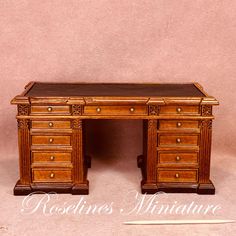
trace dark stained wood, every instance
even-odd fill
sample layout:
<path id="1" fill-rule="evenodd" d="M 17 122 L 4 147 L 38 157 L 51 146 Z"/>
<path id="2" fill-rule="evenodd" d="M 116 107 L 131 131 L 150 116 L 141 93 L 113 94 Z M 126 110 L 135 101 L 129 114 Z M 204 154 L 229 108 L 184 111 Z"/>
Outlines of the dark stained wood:
<path id="1" fill-rule="evenodd" d="M 55 191 L 59 193 L 84 194 L 89 194 L 89 182 L 87 178 L 87 172 L 91 165 L 91 157 L 85 154 L 85 123 L 87 119 L 143 119 L 143 153 L 137 158 L 137 163 L 142 172 L 141 193 L 154 193 L 158 191 L 173 192 L 192 192 L 200 194 L 215 194 L 215 189 L 210 179 L 211 140 L 212 130 L 212 105 L 218 105 L 218 101 L 213 97 L 208 95 L 198 83 L 182 84 L 79 84 L 30 82 L 25 88 L 24 92 L 12 99 L 11 103 L 17 105 L 20 178 L 14 189 L 14 195 L 25 195 L 38 190 L 46 192 Z"/>

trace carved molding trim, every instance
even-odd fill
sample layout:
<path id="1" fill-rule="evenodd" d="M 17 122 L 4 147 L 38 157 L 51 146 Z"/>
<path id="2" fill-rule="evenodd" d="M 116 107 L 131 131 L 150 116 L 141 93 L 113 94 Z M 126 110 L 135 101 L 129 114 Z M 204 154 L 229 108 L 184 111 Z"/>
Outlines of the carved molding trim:
<path id="1" fill-rule="evenodd" d="M 24 119 L 19 119 L 17 120 L 18 124 L 18 128 L 21 129 L 29 129 L 30 127 L 30 120 Z"/>
<path id="2" fill-rule="evenodd" d="M 158 115 L 159 113 L 159 106 L 155 105 L 149 105 L 149 115 Z"/>
<path id="3" fill-rule="evenodd" d="M 202 117 L 203 116 L 208 116 L 212 115 L 212 106 L 208 105 L 202 105 L 201 110 Z"/>
<path id="4" fill-rule="evenodd" d="M 27 115 L 25 116 L 29 115 L 30 111 L 30 105 L 26 104 L 19 104 L 18 107 L 18 115 L 23 115 L 21 116 Z"/>
<path id="5" fill-rule="evenodd" d="M 83 111 L 83 106 L 81 105 L 72 105 L 72 115 L 82 115 Z"/>
<path id="6" fill-rule="evenodd" d="M 71 128 L 74 129 L 82 129 L 82 120 L 80 119 L 74 119 L 72 120 L 71 121 Z"/>

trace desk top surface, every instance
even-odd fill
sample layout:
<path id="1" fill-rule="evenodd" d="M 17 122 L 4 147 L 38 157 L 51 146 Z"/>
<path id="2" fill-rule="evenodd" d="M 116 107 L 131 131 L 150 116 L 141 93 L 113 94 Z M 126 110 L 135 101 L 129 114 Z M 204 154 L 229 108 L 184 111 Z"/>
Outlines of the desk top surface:
<path id="1" fill-rule="evenodd" d="M 196 84 L 191 83 L 189 84 L 106 84 L 102 83 L 98 84 L 93 84 L 59 83 L 42 83 L 36 82 L 27 92 L 24 96 L 31 97 L 53 97 L 57 96 L 66 97 L 74 96 L 83 97 L 92 96 L 96 97 L 103 96 L 133 97 L 141 96 L 146 97 L 206 97 Z"/>

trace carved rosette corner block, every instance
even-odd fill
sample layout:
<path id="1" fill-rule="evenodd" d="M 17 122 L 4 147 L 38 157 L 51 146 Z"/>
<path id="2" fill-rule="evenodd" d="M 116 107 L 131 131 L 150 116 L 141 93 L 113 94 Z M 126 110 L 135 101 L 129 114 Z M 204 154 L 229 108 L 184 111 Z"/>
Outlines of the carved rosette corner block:
<path id="1" fill-rule="evenodd" d="M 211 116 L 212 114 L 212 106 L 210 105 L 202 105 L 201 108 L 201 112 L 202 116 Z"/>
<path id="2" fill-rule="evenodd" d="M 159 114 L 159 106 L 157 105 L 149 105 L 149 115 L 151 115 L 155 116 Z"/>
<path id="3" fill-rule="evenodd" d="M 202 120 L 201 123 L 201 127 L 203 130 L 206 129 L 212 130 L 212 120 Z"/>
<path id="4" fill-rule="evenodd" d="M 26 104 L 19 104 L 18 107 L 18 115 L 21 116 L 25 116 L 29 115 L 30 111 L 30 105 Z"/>
<path id="5" fill-rule="evenodd" d="M 82 115 L 83 111 L 83 106 L 81 105 L 74 105 L 76 104 L 72 105 L 72 115 Z"/>
<path id="6" fill-rule="evenodd" d="M 29 129 L 30 127 L 30 120 L 26 119 L 18 119 L 17 121 L 18 125 L 18 129 Z"/>
<path id="7" fill-rule="evenodd" d="M 71 128 L 74 129 L 82 129 L 82 120 L 78 119 L 74 119 L 72 120 L 71 121 Z"/>

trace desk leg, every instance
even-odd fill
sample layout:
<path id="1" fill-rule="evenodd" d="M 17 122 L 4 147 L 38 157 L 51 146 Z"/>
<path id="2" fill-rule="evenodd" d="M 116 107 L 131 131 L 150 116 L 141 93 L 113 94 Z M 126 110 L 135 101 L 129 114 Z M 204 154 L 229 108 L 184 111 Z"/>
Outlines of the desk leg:
<path id="1" fill-rule="evenodd" d="M 152 119 L 148 120 L 144 120 L 143 123 L 143 155 L 138 157 L 138 165 L 142 170 L 143 179 L 141 183 L 141 185 L 142 193 L 147 193 L 149 194 L 157 192 L 156 176 L 157 168 L 156 170 L 157 160 L 157 120 L 155 119 Z"/>
<path id="2" fill-rule="evenodd" d="M 72 146 L 73 150 L 72 152 L 73 172 L 73 177 L 74 185 L 72 188 L 72 194 L 88 194 L 89 192 L 89 183 L 87 179 L 87 164 L 86 164 L 84 152 L 83 147 L 83 141 L 84 143 L 83 136 L 83 121 L 80 119 L 75 119 L 73 120 L 72 121 Z"/>
<path id="3" fill-rule="evenodd" d="M 215 194 L 215 188 L 213 184 L 210 179 L 210 165 L 211 149 L 212 129 L 212 120 L 202 120 L 201 123 L 201 132 L 199 158 L 199 186 L 197 192 L 199 194 Z"/>
<path id="4" fill-rule="evenodd" d="M 14 195 L 25 195 L 29 194 L 32 190 L 30 185 L 31 181 L 30 160 L 30 120 L 24 119 L 18 119 L 18 136 L 19 156 L 20 177 L 14 188 Z"/>

